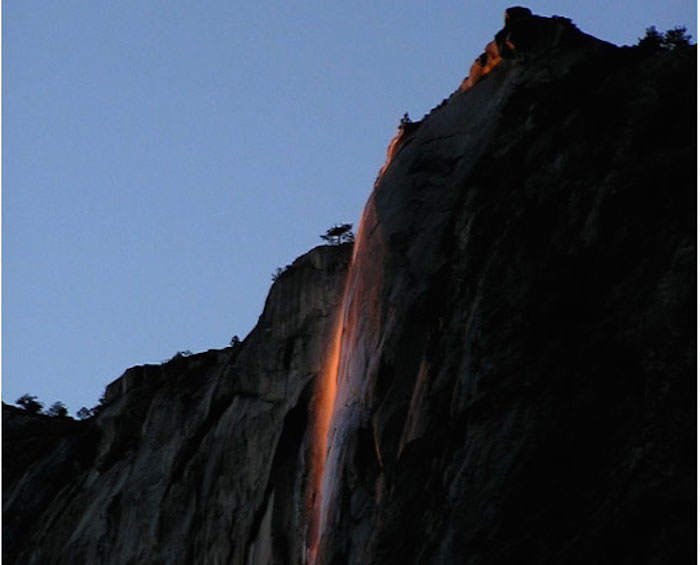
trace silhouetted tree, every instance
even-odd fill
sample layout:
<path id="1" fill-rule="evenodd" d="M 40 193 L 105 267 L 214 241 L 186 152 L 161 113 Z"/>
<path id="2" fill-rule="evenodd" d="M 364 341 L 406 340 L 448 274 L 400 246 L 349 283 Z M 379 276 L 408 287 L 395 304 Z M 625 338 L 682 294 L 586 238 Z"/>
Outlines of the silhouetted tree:
<path id="1" fill-rule="evenodd" d="M 48 416 L 59 417 L 65 417 L 68 415 L 68 411 L 65 405 L 60 401 L 55 401 L 49 408 L 47 412 Z"/>
<path id="2" fill-rule="evenodd" d="M 93 407 L 90 411 L 91 412 L 91 416 L 95 416 L 96 415 L 104 409 L 107 404 L 106 397 L 106 391 L 104 391 L 98 400 L 98 404 Z"/>
<path id="3" fill-rule="evenodd" d="M 89 418 L 93 415 L 93 411 L 92 410 L 87 408 L 88 407 L 82 407 L 77 411 L 76 415 L 78 419 L 83 420 Z"/>
<path id="4" fill-rule="evenodd" d="M 638 46 L 645 49 L 654 50 L 660 49 L 662 47 L 663 39 L 664 39 L 662 34 L 658 32 L 655 26 L 651 26 L 645 29 L 645 36 L 639 39 Z"/>
<path id="5" fill-rule="evenodd" d="M 15 402 L 25 410 L 31 413 L 36 414 L 41 412 L 43 408 L 43 404 L 36 399 L 38 398 L 34 395 L 30 395 L 27 393 L 18 398 Z"/>
<path id="6" fill-rule="evenodd" d="M 328 229 L 326 233 L 320 236 L 322 239 L 332 245 L 338 245 L 344 243 L 352 242 L 355 240 L 355 236 L 352 230 L 352 223 L 344 223 L 342 224 L 338 224 Z"/>
<path id="7" fill-rule="evenodd" d="M 639 39 L 638 46 L 648 50 L 672 50 L 690 45 L 691 35 L 687 34 L 687 28 L 684 26 L 677 26 L 668 30 L 663 34 L 658 31 L 655 26 L 650 26 L 646 31 L 645 36 Z"/>
<path id="8" fill-rule="evenodd" d="M 666 31 L 663 40 L 663 46 L 667 49 L 672 50 L 681 47 L 685 47 L 690 45 L 691 35 L 687 34 L 687 28 L 684 26 L 677 26 Z"/>

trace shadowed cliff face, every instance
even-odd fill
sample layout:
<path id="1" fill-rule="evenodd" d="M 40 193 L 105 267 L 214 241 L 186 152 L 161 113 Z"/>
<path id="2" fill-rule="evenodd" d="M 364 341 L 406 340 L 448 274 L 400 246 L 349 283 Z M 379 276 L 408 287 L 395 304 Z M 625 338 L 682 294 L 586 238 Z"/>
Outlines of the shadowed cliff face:
<path id="1" fill-rule="evenodd" d="M 318 247 L 296 261 L 273 286 L 256 329 L 237 347 L 177 358 L 161 366 L 135 367 L 108 388 L 108 405 L 89 422 L 61 422 L 3 407 L 3 557 L 11 563 L 419 564 L 681 563 L 695 554 L 695 48 L 656 53 L 612 46 L 579 32 L 568 20 L 514 12 L 460 88 L 421 121 L 410 124 L 396 141 L 363 212 L 354 247 Z"/>
<path id="2" fill-rule="evenodd" d="M 399 138 L 365 209 L 346 294 L 337 396 L 324 478 L 321 557 L 323 563 L 431 563 L 664 562 L 664 551 L 690 551 L 692 525 L 693 400 L 660 415 L 667 388 L 679 403 L 685 390 L 693 393 L 694 175 L 694 52 L 645 58 L 634 49 L 619 49 L 584 35 L 565 19 L 526 17 L 505 34 L 511 50 L 483 75 Z M 668 449 L 674 454 L 653 464 L 641 455 Z M 638 472 L 660 482 L 629 488 Z M 661 443 L 654 448 L 646 441 L 650 433 Z M 669 359 L 664 370 L 650 359 Z M 640 543 L 636 527 L 644 528 L 645 541 Z M 672 466 L 675 479 L 662 478 Z"/>
<path id="3" fill-rule="evenodd" d="M 134 367 L 107 388 L 107 404 L 97 416 L 85 422 L 58 421 L 3 407 L 3 483 L 3 556 L 7 563 L 245 563 L 290 562 L 289 555 L 303 555 L 307 513 L 304 496 L 310 449 L 309 423 L 314 405 L 314 382 L 321 371 L 351 252 L 350 245 L 316 248 L 293 263 L 274 284 L 256 328 L 239 346 L 176 358 L 163 365 Z"/>

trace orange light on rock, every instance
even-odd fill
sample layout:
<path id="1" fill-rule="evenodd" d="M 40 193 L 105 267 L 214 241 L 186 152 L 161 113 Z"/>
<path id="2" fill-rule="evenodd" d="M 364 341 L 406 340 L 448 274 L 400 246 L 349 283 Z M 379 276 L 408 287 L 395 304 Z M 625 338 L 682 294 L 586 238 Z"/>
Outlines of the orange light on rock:
<path id="1" fill-rule="evenodd" d="M 399 143 L 403 136 L 404 130 L 400 127 L 395 135 L 391 140 L 387 148 L 387 156 L 385 162 L 380 169 L 378 175 L 378 180 L 383 174 L 389 165 L 397 150 Z"/>
<path id="2" fill-rule="evenodd" d="M 314 414 L 311 451 L 310 471 L 307 486 L 307 497 L 306 506 L 309 518 L 306 545 L 306 563 L 312 565 L 316 560 L 320 536 L 320 527 L 322 494 L 321 483 L 326 461 L 328 448 L 328 436 L 337 390 L 337 377 L 340 355 L 340 349 L 343 326 L 342 300 L 337 314 L 321 374 L 316 384 L 313 405 Z"/>
<path id="3" fill-rule="evenodd" d="M 491 41 L 486 45 L 484 53 L 478 58 L 474 62 L 470 68 L 468 77 L 464 80 L 460 86 L 460 91 L 465 91 L 472 87 L 489 73 L 501 60 L 498 47 L 496 41 Z"/>

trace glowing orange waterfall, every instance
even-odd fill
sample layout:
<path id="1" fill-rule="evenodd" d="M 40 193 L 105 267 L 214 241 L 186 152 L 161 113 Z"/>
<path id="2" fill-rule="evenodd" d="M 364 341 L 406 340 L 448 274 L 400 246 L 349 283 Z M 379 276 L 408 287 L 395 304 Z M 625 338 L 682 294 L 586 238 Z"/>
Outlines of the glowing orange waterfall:
<path id="1" fill-rule="evenodd" d="M 343 328 L 343 301 L 337 313 L 322 372 L 316 386 L 314 405 L 314 417 L 312 437 L 310 473 L 307 488 L 307 509 L 310 513 L 306 547 L 307 548 L 306 563 L 311 564 L 315 563 L 320 538 L 321 490 L 321 483 L 326 461 L 328 445 L 328 436 L 337 389 L 337 377 L 340 355 L 340 347 Z"/>
<path id="2" fill-rule="evenodd" d="M 310 451 L 311 459 L 306 489 L 306 507 L 308 519 L 305 564 L 312 565 L 316 563 L 322 535 L 324 504 L 328 505 L 329 501 L 324 501 L 324 496 L 329 497 L 330 493 L 324 491 L 324 474 L 332 473 L 333 469 L 327 469 L 330 441 L 335 414 L 338 391 L 338 383 L 343 347 L 344 332 L 348 329 L 353 330 L 353 316 L 348 311 L 352 289 L 352 279 L 364 246 L 364 229 L 369 215 L 372 224 L 371 205 L 364 210 L 357 231 L 351 263 L 347 271 L 342 297 L 336 312 L 331 334 L 323 364 L 322 371 L 316 384 L 312 409 L 312 443 Z"/>
<path id="3" fill-rule="evenodd" d="M 367 337 L 379 335 L 379 310 L 374 291 L 381 286 L 380 267 L 385 251 L 381 237 L 377 237 L 379 228 L 373 193 L 364 208 L 358 224 L 351 261 L 346 273 L 342 295 L 337 307 L 320 374 L 316 383 L 311 408 L 311 438 L 309 471 L 305 487 L 306 533 L 305 565 L 315 565 L 319 559 L 323 559 L 325 528 L 333 528 L 333 521 L 328 518 L 333 509 L 337 475 L 340 471 L 338 450 L 343 440 L 348 422 L 353 421 L 354 411 L 362 394 L 362 383 L 355 382 L 358 378 L 364 381 L 367 372 L 363 369 L 368 355 L 365 344 Z M 397 143 L 392 141 L 388 153 L 389 163 Z"/>

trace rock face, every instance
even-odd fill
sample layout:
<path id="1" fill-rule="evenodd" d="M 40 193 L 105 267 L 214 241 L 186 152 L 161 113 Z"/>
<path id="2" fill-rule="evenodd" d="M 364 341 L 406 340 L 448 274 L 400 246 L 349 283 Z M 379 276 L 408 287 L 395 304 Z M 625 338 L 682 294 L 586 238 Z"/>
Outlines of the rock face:
<path id="1" fill-rule="evenodd" d="M 3 557 L 10 563 L 411 564 L 685 563 L 695 555 L 695 266 L 695 67 L 695 48 L 658 52 L 615 47 L 583 34 L 564 18 L 540 18 L 519 12 L 487 48 L 487 72 L 470 71 L 471 80 L 420 122 L 401 128 L 364 211 L 355 246 L 319 247 L 297 260 L 274 284 L 256 329 L 238 347 L 175 358 L 162 366 L 133 367 L 107 389 L 105 407 L 87 422 L 60 421 L 3 406 Z M 333 410 L 319 446 L 320 413 L 329 402 Z"/>
<path id="2" fill-rule="evenodd" d="M 345 303 L 346 323 L 325 491 L 323 562 L 379 563 L 530 563 L 669 562 L 669 553 L 688 551 L 693 520 L 694 442 L 694 109 L 693 57 L 683 52 L 645 57 L 635 49 L 617 49 L 579 33 L 566 20 L 534 20 L 553 42 L 495 66 L 488 76 L 427 117 L 408 138 L 403 135 L 366 206 Z"/>
<path id="3" fill-rule="evenodd" d="M 273 286 L 257 326 L 239 346 L 188 356 L 178 356 L 163 365 L 134 367 L 107 388 L 105 407 L 92 419 L 79 422 L 63 421 L 43 416 L 28 416 L 19 410 L 3 406 L 3 511 L 6 519 L 3 532 L 3 558 L 8 563 L 95 563 L 116 564 L 267 563 L 266 556 L 303 553 L 301 529 L 305 527 L 303 509 L 304 485 L 308 440 L 305 434 L 315 379 L 322 367 L 334 313 L 340 300 L 352 246 L 318 247 L 291 264 Z"/>

